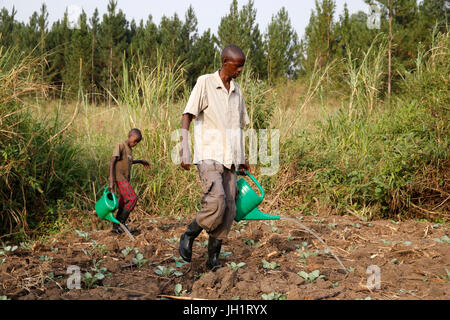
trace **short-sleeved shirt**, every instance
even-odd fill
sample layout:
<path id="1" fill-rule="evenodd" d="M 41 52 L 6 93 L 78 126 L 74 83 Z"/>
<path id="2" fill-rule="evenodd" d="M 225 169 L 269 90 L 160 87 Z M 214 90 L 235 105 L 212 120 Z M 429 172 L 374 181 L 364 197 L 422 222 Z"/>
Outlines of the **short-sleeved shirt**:
<path id="1" fill-rule="evenodd" d="M 201 160 L 215 160 L 230 169 L 233 164 L 236 166 L 245 163 L 243 128 L 250 122 L 241 90 L 239 85 L 233 80 L 230 81 L 230 90 L 228 92 L 219 75 L 219 71 L 212 74 L 207 74 L 199 77 L 194 87 L 184 111 L 183 114 L 189 113 L 195 117 L 194 126 L 194 164 L 198 164 Z"/>
<path id="2" fill-rule="evenodd" d="M 115 148 L 113 153 L 113 157 L 117 157 L 117 161 L 115 165 L 115 178 L 117 182 L 126 180 L 129 181 L 130 179 L 131 168 L 133 160 L 131 148 L 128 145 L 126 141 L 125 142 L 121 142 L 117 144 Z"/>

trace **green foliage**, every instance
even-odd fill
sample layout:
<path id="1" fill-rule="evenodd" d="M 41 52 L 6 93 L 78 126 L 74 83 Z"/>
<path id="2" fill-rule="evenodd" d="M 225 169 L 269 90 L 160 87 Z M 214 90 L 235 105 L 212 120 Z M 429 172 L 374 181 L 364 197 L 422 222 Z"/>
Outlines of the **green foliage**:
<path id="1" fill-rule="evenodd" d="M 273 292 L 266 294 L 262 294 L 263 301 L 264 300 L 285 300 L 287 299 L 286 296 L 280 293 L 274 292 Z"/>
<path id="2" fill-rule="evenodd" d="M 187 291 L 182 289 L 182 285 L 178 283 L 178 284 L 175 285 L 174 290 L 175 296 L 181 296 L 187 293 Z"/>
<path id="3" fill-rule="evenodd" d="M 298 272 L 298 275 L 304 278 L 306 282 L 311 283 L 318 279 L 325 277 L 322 275 L 320 275 L 320 271 L 319 270 L 315 270 L 310 273 L 303 271 Z"/>
<path id="4" fill-rule="evenodd" d="M 173 276 L 178 277 L 182 275 L 183 275 L 183 273 L 179 271 L 177 271 L 172 267 L 161 266 L 157 266 L 154 270 L 155 273 L 163 277 L 171 277 Z"/>
<path id="5" fill-rule="evenodd" d="M 235 262 L 230 262 L 232 263 L 226 263 L 226 265 L 234 271 L 239 270 L 237 269 L 243 268 L 247 265 L 246 264 L 245 262 L 241 262 L 236 264 Z"/>
<path id="6" fill-rule="evenodd" d="M 279 268 L 281 266 L 275 262 L 269 262 L 263 259 L 262 261 L 263 265 L 263 268 L 266 269 L 270 269 L 274 270 Z"/>

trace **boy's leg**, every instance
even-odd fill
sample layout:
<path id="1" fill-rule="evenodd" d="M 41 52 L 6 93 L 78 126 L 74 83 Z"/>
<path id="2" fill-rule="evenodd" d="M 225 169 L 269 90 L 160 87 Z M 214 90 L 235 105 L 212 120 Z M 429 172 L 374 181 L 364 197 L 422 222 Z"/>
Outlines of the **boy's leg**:
<path id="1" fill-rule="evenodd" d="M 134 208 L 137 202 L 137 196 L 133 189 L 127 180 L 117 182 L 117 184 L 122 202 L 123 202 L 123 210 L 120 210 L 121 206 L 119 200 L 119 208 L 117 216 L 117 220 L 118 220 L 127 227 L 128 230 L 133 233 L 138 230 L 128 228 L 126 222 L 128 218 L 130 213 Z"/>

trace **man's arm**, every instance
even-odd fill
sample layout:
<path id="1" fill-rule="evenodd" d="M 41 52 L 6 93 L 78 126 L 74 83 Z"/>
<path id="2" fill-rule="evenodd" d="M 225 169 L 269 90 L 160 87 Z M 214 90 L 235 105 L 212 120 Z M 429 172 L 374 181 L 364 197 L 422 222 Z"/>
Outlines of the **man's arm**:
<path id="1" fill-rule="evenodd" d="M 110 191 L 112 191 L 114 186 L 115 180 L 115 165 L 117 161 L 117 157 L 113 156 L 110 161 L 109 172 L 109 185 Z"/>
<path id="2" fill-rule="evenodd" d="M 181 145 L 181 149 L 180 153 L 181 161 L 181 167 L 186 170 L 190 170 L 190 159 L 189 142 L 188 140 L 190 124 L 193 118 L 193 115 L 189 113 L 185 113 L 182 117 L 182 123 L 181 138 L 182 136 Z"/>

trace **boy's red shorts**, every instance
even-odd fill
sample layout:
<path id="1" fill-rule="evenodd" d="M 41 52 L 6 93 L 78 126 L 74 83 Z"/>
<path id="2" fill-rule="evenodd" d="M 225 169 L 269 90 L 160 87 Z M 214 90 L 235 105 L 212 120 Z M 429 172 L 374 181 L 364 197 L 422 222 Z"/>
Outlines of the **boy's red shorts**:
<path id="1" fill-rule="evenodd" d="M 119 181 L 116 183 L 118 187 L 120 196 L 119 205 L 119 207 L 123 207 L 124 209 L 128 211 L 132 211 L 134 208 L 137 202 L 137 196 L 133 189 L 127 180 L 123 180 L 125 181 Z"/>

